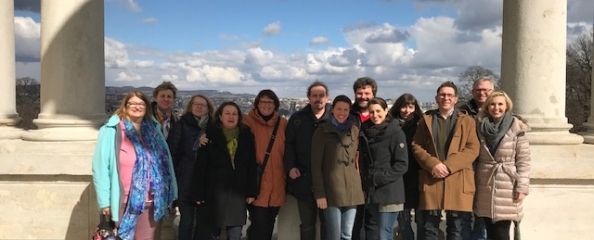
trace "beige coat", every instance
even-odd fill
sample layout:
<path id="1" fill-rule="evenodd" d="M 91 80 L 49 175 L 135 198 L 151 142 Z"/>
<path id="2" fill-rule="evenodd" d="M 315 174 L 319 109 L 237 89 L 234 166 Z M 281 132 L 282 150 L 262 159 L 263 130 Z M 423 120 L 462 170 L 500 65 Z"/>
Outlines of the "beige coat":
<path id="1" fill-rule="evenodd" d="M 475 201 L 474 211 L 478 216 L 491 218 L 495 221 L 504 220 L 520 221 L 523 216 L 523 211 L 522 203 L 513 203 L 513 196 L 514 192 L 519 192 L 527 195 L 529 191 L 530 171 L 530 152 L 528 139 L 525 134 L 529 127 L 518 119 L 514 117 L 511 127 L 501 141 L 493 157 L 489 151 L 483 136 L 479 135 L 481 146 L 476 172 L 477 184 L 477 191 Z"/>
<path id="2" fill-rule="evenodd" d="M 480 146 L 476 131 L 476 122 L 471 116 L 459 111 L 453 131 L 453 136 L 451 140 L 446 159 L 442 162 L 437 156 L 437 151 L 433 140 L 432 125 L 433 115 L 434 111 L 428 111 L 419 122 L 412 144 L 413 153 L 421 168 L 419 172 L 419 182 L 420 198 L 419 209 L 424 210 L 448 210 L 472 212 L 475 187 L 473 164 L 478 155 Z M 442 179 L 432 177 L 431 170 L 441 162 L 452 172 L 448 176 Z"/>

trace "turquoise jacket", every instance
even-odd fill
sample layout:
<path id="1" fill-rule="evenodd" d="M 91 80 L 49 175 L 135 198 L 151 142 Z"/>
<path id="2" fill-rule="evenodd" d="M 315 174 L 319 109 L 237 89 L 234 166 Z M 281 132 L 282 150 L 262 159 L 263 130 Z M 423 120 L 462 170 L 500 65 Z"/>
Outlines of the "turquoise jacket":
<path id="1" fill-rule="evenodd" d="M 121 145 L 121 129 L 119 125 L 120 117 L 114 114 L 107 122 L 107 123 L 100 128 L 94 153 L 92 167 L 93 181 L 96 193 L 99 210 L 108 207 L 111 209 L 111 217 L 113 221 L 119 221 L 119 209 L 123 201 L 123 194 L 118 171 L 119 150 Z M 170 173 L 172 180 L 176 181 L 171 155 L 168 150 L 169 157 L 168 162 Z M 162 132 L 158 130 L 163 145 L 168 146 Z M 174 196 L 177 200 L 177 184 L 174 181 L 173 185 Z M 157 129 L 161 129 L 160 123 L 153 119 L 157 125 Z"/>

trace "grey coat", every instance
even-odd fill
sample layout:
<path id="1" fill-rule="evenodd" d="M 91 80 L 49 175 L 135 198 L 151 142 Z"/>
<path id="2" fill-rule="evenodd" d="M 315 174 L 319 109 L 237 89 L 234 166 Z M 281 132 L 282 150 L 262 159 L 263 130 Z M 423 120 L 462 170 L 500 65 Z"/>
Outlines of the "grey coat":
<path id="1" fill-rule="evenodd" d="M 513 203 L 513 197 L 515 192 L 523 193 L 527 195 L 529 192 L 530 170 L 530 152 L 528 139 L 525 132 L 530 128 L 515 116 L 510 128 L 502 139 L 496 151 L 494 156 L 490 153 L 484 137 L 479 131 L 479 137 L 481 145 L 476 172 L 476 189 L 474 211 L 478 216 L 491 218 L 494 221 L 506 220 L 519 221 L 523 218 L 523 210 L 522 203 Z"/>

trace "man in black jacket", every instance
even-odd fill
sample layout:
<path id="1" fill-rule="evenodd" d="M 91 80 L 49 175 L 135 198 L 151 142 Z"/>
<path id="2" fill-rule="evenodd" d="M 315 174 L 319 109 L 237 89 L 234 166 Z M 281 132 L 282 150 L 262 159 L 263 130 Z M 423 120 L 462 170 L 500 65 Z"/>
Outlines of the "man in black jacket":
<path id="1" fill-rule="evenodd" d="M 285 144 L 284 163 L 288 178 L 288 192 L 296 198 L 298 202 L 298 209 L 301 221 L 300 232 L 300 236 L 301 240 L 311 240 L 316 239 L 316 222 L 319 214 L 321 230 L 321 239 L 325 239 L 325 225 L 322 211 L 318 209 L 314 198 L 312 189 L 311 162 L 311 145 L 313 132 L 319 124 L 329 118 L 332 109 L 328 103 L 328 90 L 326 85 L 320 81 L 316 81 L 308 87 L 307 94 L 309 103 L 306 107 L 292 115 L 287 125 L 285 136 L 286 140 Z"/>
<path id="2" fill-rule="evenodd" d="M 493 77 L 489 76 L 483 76 L 475 81 L 473 84 L 472 95 L 473 98 L 469 101 L 457 107 L 459 109 L 464 110 L 473 117 L 477 116 L 482 106 L 486 100 L 489 94 L 491 94 L 494 90 L 494 86 Z M 472 232 L 471 236 L 471 240 L 486 240 L 487 238 L 486 229 L 483 220 L 474 215 L 474 220 Z"/>
<path id="3" fill-rule="evenodd" d="M 351 108 L 351 115 L 353 115 L 357 121 L 356 124 L 360 130 L 363 123 L 369 120 L 370 117 L 368 109 L 369 101 L 373 99 L 377 92 L 377 83 L 372 77 L 359 77 L 353 84 L 353 89 L 355 96 L 355 101 Z M 372 212 L 365 211 L 365 204 L 358 206 L 352 233 L 352 240 L 358 240 L 367 239 L 369 240 L 378 239 L 378 235 L 377 222 L 376 223 L 377 216 L 372 215 Z M 361 167 L 361 160 L 359 160 L 359 167 Z"/>

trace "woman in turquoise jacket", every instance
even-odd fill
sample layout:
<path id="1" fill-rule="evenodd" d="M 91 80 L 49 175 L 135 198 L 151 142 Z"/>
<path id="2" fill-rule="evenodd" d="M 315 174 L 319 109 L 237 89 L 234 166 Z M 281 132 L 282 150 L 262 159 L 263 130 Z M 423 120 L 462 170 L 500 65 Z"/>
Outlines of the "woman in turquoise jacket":
<path id="1" fill-rule="evenodd" d="M 152 117 L 151 110 L 148 100 L 142 92 L 132 91 L 125 96 L 120 107 L 116 112 L 99 131 L 92 167 L 93 175 L 93 181 L 96 192 L 98 205 L 103 215 L 109 216 L 118 225 L 118 235 L 122 240 L 145 239 L 155 239 L 156 230 L 159 229 L 160 222 L 168 216 L 173 203 L 177 198 L 177 186 L 171 156 L 159 123 Z"/>

